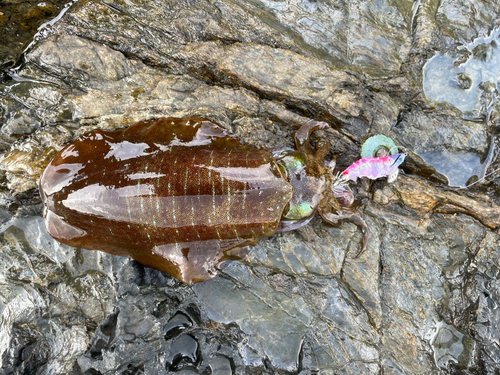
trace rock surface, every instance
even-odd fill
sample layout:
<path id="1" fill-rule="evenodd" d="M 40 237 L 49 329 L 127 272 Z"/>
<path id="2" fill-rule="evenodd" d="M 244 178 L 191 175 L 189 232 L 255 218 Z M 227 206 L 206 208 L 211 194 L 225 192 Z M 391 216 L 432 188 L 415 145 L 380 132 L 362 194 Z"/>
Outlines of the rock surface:
<path id="1" fill-rule="evenodd" d="M 68 8 L 70 4 L 65 5 L 65 1 L 58 0 L 46 1 L 43 2 L 30 0 L 31 1 L 3 0 L 0 6 L 0 40 L 2 40 L 0 47 L 0 70 L 10 68 L 19 63 L 25 49 L 31 44 L 34 39 L 42 36 L 37 34 L 38 29 L 43 27 L 46 22 L 50 23 L 61 17 Z M 0 72 L 0 79 L 3 78 L 3 72 Z"/>
<path id="2" fill-rule="evenodd" d="M 500 365 L 499 328 L 500 281 L 500 184 L 497 173 L 468 189 L 451 188 L 445 185 L 462 185 L 500 167 L 498 82 L 484 79 L 480 69 L 498 74 L 497 59 L 500 6 L 490 1 L 302 1 L 156 1 L 87 0 L 74 3 L 63 17 L 45 28 L 24 58 L 21 69 L 6 72 L 0 86 L 0 285 L 0 366 L 2 373 L 71 374 L 338 374 L 496 374 Z M 36 181 L 53 154 L 80 135 L 95 128 L 112 129 L 158 116 L 203 116 L 224 125 L 247 143 L 263 148 L 293 147 L 293 134 L 308 118 L 324 118 L 333 128 L 317 133 L 330 142 L 340 171 L 358 158 L 362 141 L 371 135 L 383 132 L 409 153 L 396 183 L 360 181 L 357 186 L 358 211 L 372 228 L 368 248 L 361 257 L 355 258 L 362 236 L 354 224 L 346 222 L 335 228 L 316 218 L 305 227 L 260 241 L 245 259 L 230 264 L 217 278 L 189 287 L 168 276 L 127 259 L 93 251 L 72 248 L 55 242 L 44 229 Z M 428 77 L 448 83 L 450 71 L 461 75 L 452 79 L 453 91 L 442 85 L 428 86 Z M 454 100 L 473 95 L 474 99 L 463 108 Z"/>

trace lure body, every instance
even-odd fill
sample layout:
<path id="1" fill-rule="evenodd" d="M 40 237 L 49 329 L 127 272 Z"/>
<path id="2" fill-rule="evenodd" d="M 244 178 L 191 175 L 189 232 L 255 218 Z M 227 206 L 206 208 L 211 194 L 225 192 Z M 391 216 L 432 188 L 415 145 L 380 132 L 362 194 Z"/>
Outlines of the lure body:
<path id="1" fill-rule="evenodd" d="M 370 179 L 375 179 L 387 176 L 390 176 L 397 171 L 400 164 L 405 160 L 405 153 L 399 153 L 397 154 L 380 157 L 369 157 L 363 158 L 355 162 L 344 171 L 341 173 L 341 177 L 346 180 L 358 181 L 356 180 L 361 177 L 366 177 Z"/>
<path id="2" fill-rule="evenodd" d="M 259 238 L 299 227 L 307 222 L 317 209 L 326 221 L 336 225 L 337 220 L 332 210 L 342 210 L 329 187 L 333 181 L 332 168 L 323 167 L 328 148 L 313 150 L 309 143 L 309 135 L 313 130 L 327 127 L 326 123 L 312 120 L 302 126 L 296 134 L 297 151 L 284 152 L 274 156 L 271 152 L 245 145 L 221 126 L 202 118 L 161 118 L 142 121 L 122 130 L 108 131 L 97 130 L 79 138 L 60 151 L 48 165 L 40 179 L 40 192 L 44 205 L 44 220 L 48 233 L 59 241 L 74 246 L 130 257 L 147 266 L 161 270 L 188 284 L 213 278 L 227 261 L 245 256 L 249 245 L 254 245 Z"/>

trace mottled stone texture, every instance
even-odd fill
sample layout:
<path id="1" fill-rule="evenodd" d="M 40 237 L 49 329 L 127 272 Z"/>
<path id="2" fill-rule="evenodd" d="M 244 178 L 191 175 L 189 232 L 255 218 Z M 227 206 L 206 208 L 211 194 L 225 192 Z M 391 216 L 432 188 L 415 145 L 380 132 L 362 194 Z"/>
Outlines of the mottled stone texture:
<path id="1" fill-rule="evenodd" d="M 496 374 L 500 365 L 499 328 L 500 276 L 500 184 L 496 174 L 468 189 L 448 188 L 445 181 L 473 180 L 500 166 L 497 135 L 500 127 L 497 81 L 481 85 L 476 106 L 465 114 L 444 96 L 426 97 L 423 86 L 425 65 L 436 53 L 451 55 L 454 69 L 472 56 L 480 60 L 496 55 L 500 7 L 495 1 L 266 1 L 210 0 L 160 1 L 76 1 L 60 20 L 42 30 L 18 70 L 2 73 L 0 85 L 0 315 L 0 372 L 7 374 L 291 374 Z M 362 141 L 371 135 L 383 132 L 409 153 L 395 183 L 361 181 L 356 185 L 357 210 L 372 228 L 368 248 L 360 258 L 355 258 L 362 236 L 356 225 L 346 222 L 335 228 L 316 219 L 301 229 L 261 240 L 245 259 L 231 264 L 215 279 L 191 287 L 128 259 L 60 245 L 45 232 L 36 181 L 53 155 L 78 136 L 95 128 L 112 129 L 157 116 L 202 116 L 221 124 L 249 144 L 270 149 L 293 147 L 293 134 L 307 119 L 321 118 L 333 127 L 320 134 L 330 142 L 340 171 L 358 158 Z M 466 91 L 470 74 L 454 80 Z"/>

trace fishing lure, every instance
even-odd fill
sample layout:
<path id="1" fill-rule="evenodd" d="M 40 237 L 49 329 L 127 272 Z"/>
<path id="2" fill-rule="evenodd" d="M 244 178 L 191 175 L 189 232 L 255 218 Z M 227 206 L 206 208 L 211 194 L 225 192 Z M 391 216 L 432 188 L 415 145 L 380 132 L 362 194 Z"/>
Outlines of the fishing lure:
<path id="1" fill-rule="evenodd" d="M 370 179 L 375 179 L 387 176 L 388 178 L 388 182 L 392 182 L 397 178 L 399 165 L 404 161 L 406 155 L 402 152 L 397 154 L 380 157 L 369 157 L 363 158 L 355 162 L 345 170 L 339 176 L 342 181 L 346 181 L 351 180 L 355 182 L 361 177 L 366 177 Z"/>
<path id="2" fill-rule="evenodd" d="M 365 221 L 347 208 L 352 202 L 352 192 L 334 184 L 333 170 L 336 162 L 324 163 L 330 147 L 326 142 L 318 142 L 314 150 L 308 138 L 314 130 L 328 128 L 326 123 L 312 120 L 302 125 L 295 135 L 296 149 L 273 153 L 243 144 L 232 134 L 222 127 L 206 119 L 190 117 L 186 118 L 164 118 L 142 121 L 118 131 L 96 130 L 79 138 L 60 151 L 48 165 L 39 181 L 40 193 L 44 206 L 44 221 L 48 233 L 58 241 L 74 246 L 130 257 L 147 266 L 161 270 L 188 284 L 210 279 L 230 260 L 242 258 L 261 237 L 297 228 L 306 224 L 317 211 L 326 222 L 336 225 L 342 220 L 351 220 L 361 227 L 364 234 L 361 253 L 367 245 L 369 231 Z"/>
<path id="3" fill-rule="evenodd" d="M 378 134 L 370 137 L 362 144 L 361 153 L 361 158 L 372 157 L 379 157 L 383 156 L 392 155 L 398 153 L 398 149 L 396 145 L 392 139 L 382 134 Z"/>

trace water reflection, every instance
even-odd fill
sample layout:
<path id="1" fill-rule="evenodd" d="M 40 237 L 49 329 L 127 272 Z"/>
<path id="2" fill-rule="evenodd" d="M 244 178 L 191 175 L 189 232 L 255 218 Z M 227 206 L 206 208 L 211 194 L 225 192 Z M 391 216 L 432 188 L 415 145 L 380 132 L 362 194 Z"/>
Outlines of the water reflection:
<path id="1" fill-rule="evenodd" d="M 464 186 L 469 178 L 473 175 L 475 170 L 480 164 L 480 158 L 477 154 L 470 152 L 451 152 L 444 149 L 442 150 L 436 150 L 425 152 L 420 152 L 419 154 L 426 162 L 434 167 L 438 171 L 447 177 L 450 186 Z"/>
<path id="2" fill-rule="evenodd" d="M 467 112 L 485 110 L 485 105 L 489 106 L 497 98 L 499 89 L 500 57 L 499 40 L 500 28 L 496 28 L 488 37 L 478 38 L 469 45 L 462 46 L 461 50 L 452 55 L 439 53 L 428 61 L 423 70 L 423 86 L 426 97 L 439 102 L 446 102 L 453 105 L 470 116 L 475 117 L 481 114 Z"/>
<path id="3" fill-rule="evenodd" d="M 462 111 L 464 120 L 486 123 L 493 103 L 497 100 L 499 91 L 500 57 L 499 41 L 500 33 L 500 28 L 496 28 L 487 36 L 478 38 L 469 44 L 458 47 L 454 53 L 438 53 L 426 63 L 423 69 L 423 87 L 426 97 L 437 102 L 450 104 Z M 481 165 L 480 155 L 468 152 L 437 149 L 433 149 L 419 152 L 426 162 L 434 166 L 436 170 L 448 177 L 451 186 L 464 186 L 469 178 L 475 175 L 479 178 L 483 176 L 491 161 L 490 155 Z"/>

